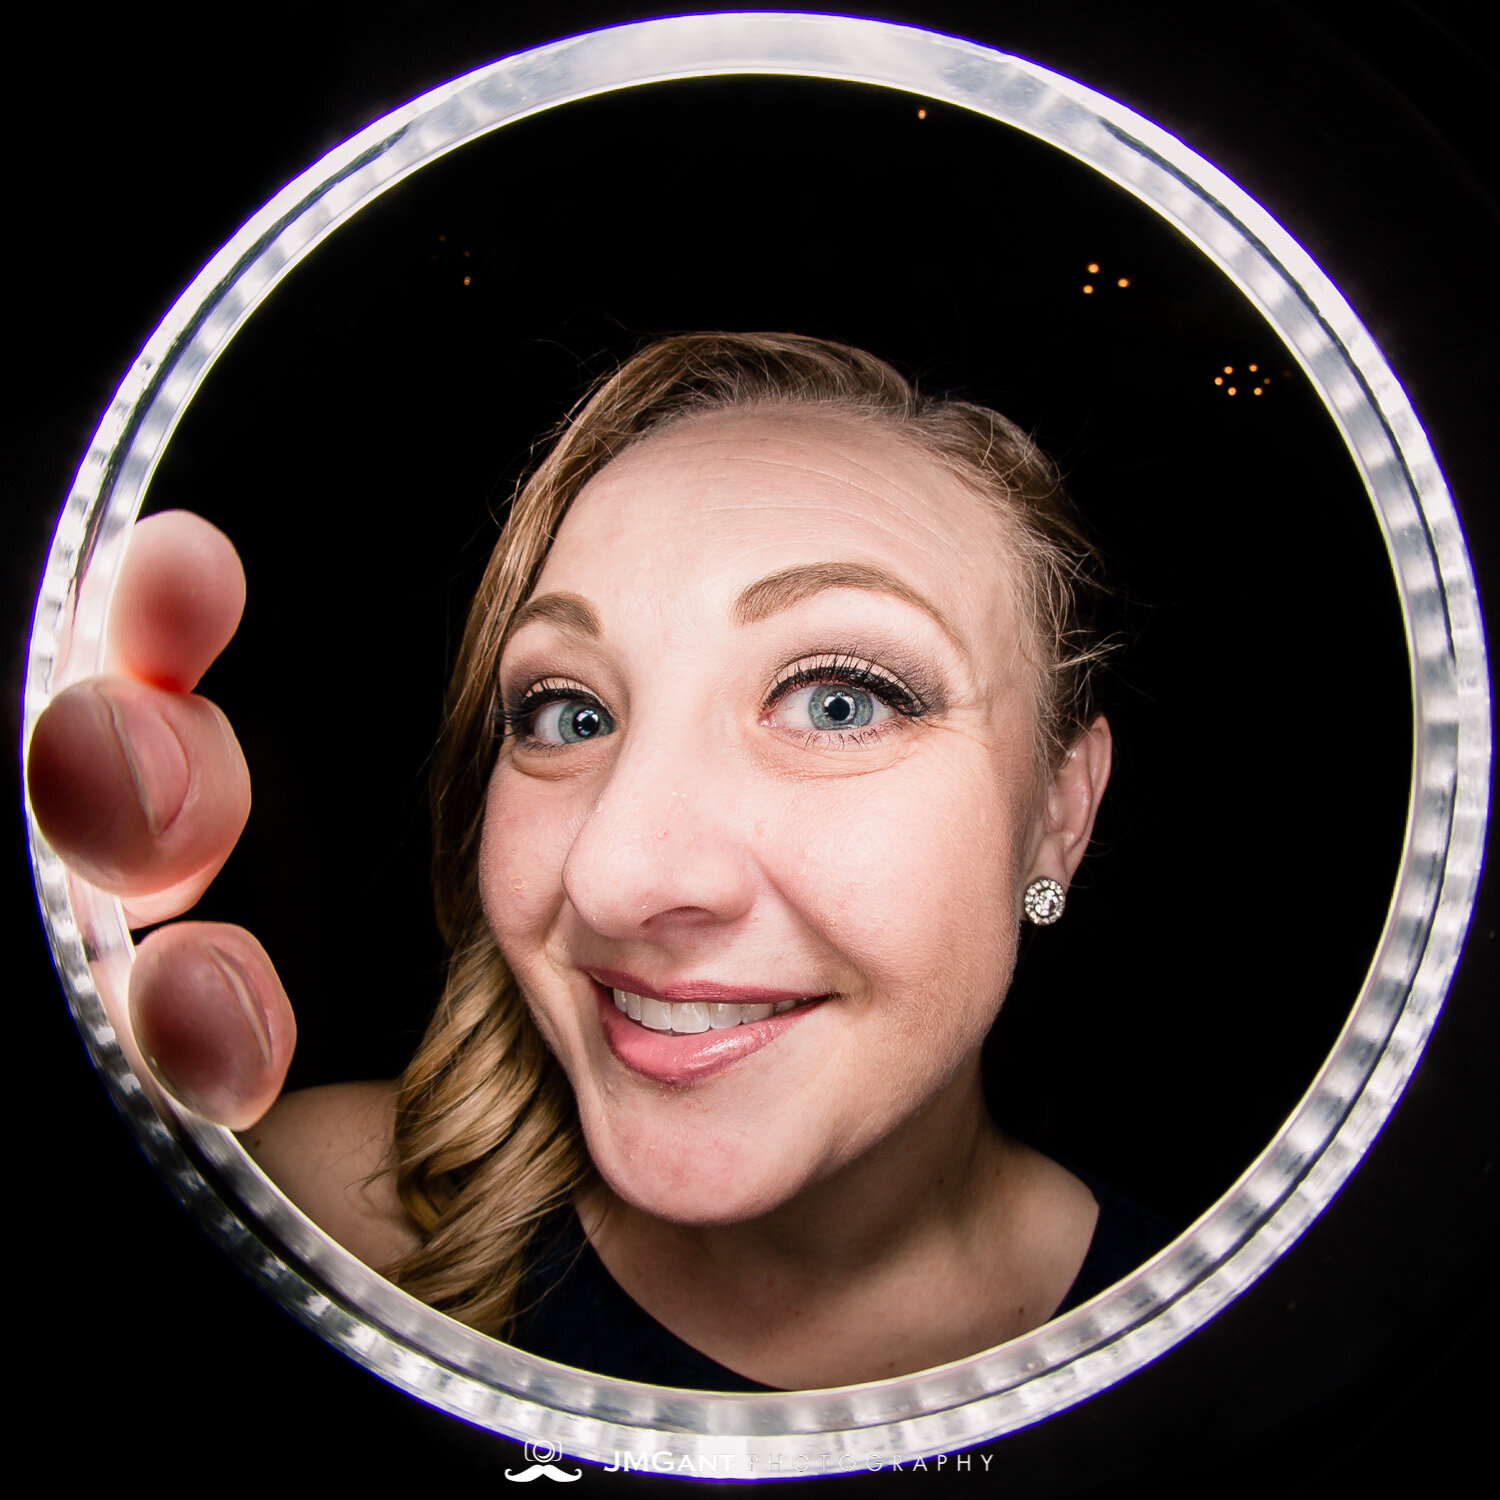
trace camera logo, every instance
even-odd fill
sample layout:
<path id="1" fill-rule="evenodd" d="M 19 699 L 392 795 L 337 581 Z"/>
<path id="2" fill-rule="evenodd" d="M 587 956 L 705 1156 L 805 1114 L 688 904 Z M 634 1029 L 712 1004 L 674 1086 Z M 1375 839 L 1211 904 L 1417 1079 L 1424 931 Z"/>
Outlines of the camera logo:
<path id="1" fill-rule="evenodd" d="M 570 1472 L 555 1466 L 552 1461 L 560 1456 L 560 1450 L 552 1445 L 526 1443 L 523 1447 L 524 1456 L 530 1466 L 520 1472 L 504 1471 L 504 1477 L 511 1482 L 528 1483 L 542 1477 L 559 1482 L 572 1482 L 582 1477 L 581 1468 Z"/>

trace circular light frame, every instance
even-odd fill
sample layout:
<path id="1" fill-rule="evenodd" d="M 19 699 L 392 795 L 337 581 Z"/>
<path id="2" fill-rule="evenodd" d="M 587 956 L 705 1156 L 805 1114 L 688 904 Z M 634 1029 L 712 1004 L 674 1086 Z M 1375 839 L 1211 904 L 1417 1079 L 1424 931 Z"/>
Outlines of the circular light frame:
<path id="1" fill-rule="evenodd" d="M 279 282 L 340 224 L 414 171 L 487 132 L 562 104 L 649 82 L 753 74 L 852 81 L 892 88 L 980 113 L 1061 149 L 1141 199 L 1206 253 L 1266 318 L 1322 398 L 1363 478 L 1385 537 L 1405 620 L 1413 683 L 1414 763 L 1405 847 L 1385 929 L 1354 1008 L 1328 1060 L 1276 1137 L 1218 1204 L 1149 1264 L 1076 1311 L 1000 1348 L 914 1376 L 827 1391 L 763 1395 L 686 1392 L 617 1381 L 552 1364 L 481 1336 L 405 1295 L 331 1241 L 284 1198 L 225 1130 L 159 1111 L 130 1067 L 115 1030 L 133 950 L 120 904 L 69 876 L 27 812 L 34 874 L 55 963 L 95 1064 L 155 1166 L 225 1250 L 291 1313 L 371 1371 L 433 1406 L 539 1447 L 601 1462 L 668 1452 L 675 1472 L 746 1478 L 837 1472 L 968 1447 L 1041 1419 L 1096 1393 L 1178 1343 L 1253 1282 L 1309 1225 L 1357 1165 L 1411 1076 L 1453 976 L 1476 894 L 1489 801 L 1490 693 L 1479 601 L 1457 514 L 1417 416 L 1368 332 L 1313 260 L 1259 204 L 1186 146 L 1126 107 L 1037 65 L 961 39 L 873 21 L 818 15 L 739 13 L 660 19 L 578 36 L 498 61 L 419 97 L 325 155 L 249 220 L 180 296 L 127 373 L 90 443 L 57 527 L 35 610 L 25 691 L 23 747 L 45 703 L 65 685 L 98 670 L 105 609 L 130 528 L 172 432 L 215 360 Z"/>

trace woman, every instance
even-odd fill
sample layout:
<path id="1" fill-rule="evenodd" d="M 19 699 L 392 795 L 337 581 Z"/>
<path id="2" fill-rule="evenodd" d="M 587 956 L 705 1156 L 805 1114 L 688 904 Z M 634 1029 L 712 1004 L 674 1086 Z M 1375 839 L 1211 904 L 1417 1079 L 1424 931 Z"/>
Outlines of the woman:
<path id="1" fill-rule="evenodd" d="M 556 1358 L 669 1383 L 806 1389 L 898 1375 L 971 1354 L 1033 1328 L 1152 1249 L 1152 1227 L 994 1126 L 983 1105 L 979 1050 L 1010 982 L 1022 916 L 1050 923 L 1083 856 L 1110 766 L 1110 729 L 1092 708 L 1094 566 L 1052 469 L 1013 425 L 982 408 L 924 400 L 880 360 L 842 346 L 788 336 L 699 335 L 662 341 L 639 354 L 584 404 L 518 498 L 469 618 L 435 774 L 436 896 L 451 955 L 447 991 L 400 1085 L 345 1085 L 288 1096 L 247 1133 L 246 1144 L 297 1203 L 349 1248 L 437 1307 Z M 231 847 L 248 807 L 243 767 L 217 711 L 181 695 L 235 627 L 234 564 L 217 538 L 178 519 L 144 529 L 120 591 L 114 630 L 125 678 L 72 690 L 50 707 L 32 745 L 31 793 L 47 833 L 83 873 L 125 896 L 139 921 L 161 920 L 196 900 Z M 157 1077 L 184 1101 L 243 1129 L 272 1103 L 291 1051 L 291 1013 L 263 951 L 238 929 L 167 927 L 144 943 L 131 986 L 136 1033 Z M 208 587 L 184 604 L 185 546 L 197 546 Z"/>

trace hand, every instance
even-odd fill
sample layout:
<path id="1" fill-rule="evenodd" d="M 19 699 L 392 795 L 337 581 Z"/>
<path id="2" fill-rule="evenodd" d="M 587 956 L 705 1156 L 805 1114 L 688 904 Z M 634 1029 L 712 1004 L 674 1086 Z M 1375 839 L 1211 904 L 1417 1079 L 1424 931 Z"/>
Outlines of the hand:
<path id="1" fill-rule="evenodd" d="M 111 608 L 107 631 L 108 672 L 63 690 L 42 713 L 29 748 L 27 775 L 32 804 L 45 837 L 77 875 L 121 899 L 133 927 L 160 922 L 187 911 L 211 883 L 242 831 L 251 805 L 248 770 L 231 726 L 218 708 L 190 691 L 235 633 L 244 604 L 244 572 L 230 541 L 208 522 L 184 512 L 169 512 L 141 521 L 134 531 Z M 241 928 L 212 923 L 181 923 L 151 932 L 138 949 L 128 992 L 134 1062 L 182 1104 L 218 1123 L 245 1130 L 270 1108 L 281 1088 L 296 1039 L 292 1010 L 271 962 L 257 941 Z"/>

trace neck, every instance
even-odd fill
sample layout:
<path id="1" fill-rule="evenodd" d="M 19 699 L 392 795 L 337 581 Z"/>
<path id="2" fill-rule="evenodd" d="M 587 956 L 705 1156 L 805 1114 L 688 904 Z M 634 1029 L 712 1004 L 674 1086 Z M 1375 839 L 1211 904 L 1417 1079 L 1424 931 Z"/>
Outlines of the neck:
<path id="1" fill-rule="evenodd" d="M 1051 1317 L 1079 1272 L 1099 1211 L 1088 1189 L 1062 1167 L 998 1132 L 984 1110 L 977 1054 L 921 1112 L 852 1162 L 831 1171 L 767 1214 L 733 1224 L 683 1225 L 656 1219 L 599 1186 L 578 1202 L 584 1227 L 610 1274 L 645 1311 L 691 1346 L 743 1376 L 783 1389 L 816 1389 L 890 1378 L 947 1363 L 1022 1335 Z"/>
<path id="2" fill-rule="evenodd" d="M 837 1342 L 839 1327 L 877 1325 L 910 1302 L 914 1283 L 960 1288 L 969 1266 L 995 1252 L 994 1223 L 1016 1149 L 993 1126 L 983 1105 L 977 1057 L 924 1110 L 876 1147 L 761 1218 L 727 1225 L 680 1225 L 653 1218 L 598 1185 L 579 1202 L 584 1226 L 608 1270 L 640 1305 L 692 1345 L 747 1375 L 778 1385 L 807 1385 L 803 1347 Z M 678 1275 L 663 1276 L 667 1266 L 682 1268 Z"/>

